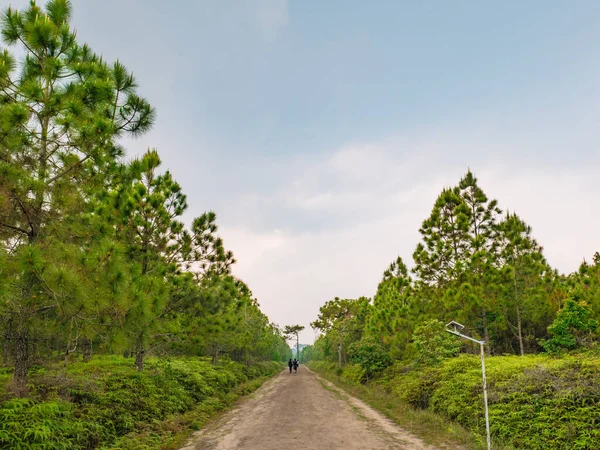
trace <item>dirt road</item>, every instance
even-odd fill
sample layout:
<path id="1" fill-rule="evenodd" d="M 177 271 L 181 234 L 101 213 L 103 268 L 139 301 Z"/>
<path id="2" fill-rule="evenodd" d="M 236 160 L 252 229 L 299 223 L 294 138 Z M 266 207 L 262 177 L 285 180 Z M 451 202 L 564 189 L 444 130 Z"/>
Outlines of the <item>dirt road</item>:
<path id="1" fill-rule="evenodd" d="M 388 419 L 356 398 L 351 397 L 330 383 L 318 377 L 302 365 L 296 373 L 288 374 L 287 370 L 265 384 L 231 411 L 206 428 L 194 434 L 182 450 L 231 450 L 235 449 L 254 450 L 283 450 L 287 449 L 328 450 L 338 449 L 351 450 L 369 450 L 400 449 L 433 450 L 419 439 L 400 428 Z"/>

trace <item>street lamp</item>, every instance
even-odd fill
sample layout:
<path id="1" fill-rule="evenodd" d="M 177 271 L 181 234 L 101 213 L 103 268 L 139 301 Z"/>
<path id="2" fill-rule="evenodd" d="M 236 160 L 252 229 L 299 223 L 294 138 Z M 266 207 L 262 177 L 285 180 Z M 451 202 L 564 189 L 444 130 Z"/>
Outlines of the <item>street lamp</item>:
<path id="1" fill-rule="evenodd" d="M 486 429 L 487 439 L 487 446 L 488 450 L 491 450 L 491 443 L 489 421 L 488 409 L 487 394 L 487 386 L 485 370 L 484 353 L 484 349 L 485 341 L 481 339 L 481 341 L 465 335 L 460 332 L 466 327 L 454 321 L 449 322 L 451 323 L 446 324 L 446 332 L 456 335 L 460 337 L 480 344 L 481 356 L 482 371 L 483 387 L 485 410 Z"/>

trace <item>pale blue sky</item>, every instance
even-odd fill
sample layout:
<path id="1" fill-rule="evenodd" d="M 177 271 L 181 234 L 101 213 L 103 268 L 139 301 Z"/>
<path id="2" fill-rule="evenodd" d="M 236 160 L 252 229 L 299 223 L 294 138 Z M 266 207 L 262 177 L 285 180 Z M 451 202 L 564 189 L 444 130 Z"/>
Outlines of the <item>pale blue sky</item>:
<path id="1" fill-rule="evenodd" d="M 531 224 L 551 263 L 562 271 L 571 271 L 600 248 L 598 200 L 600 159 L 600 1 L 429 1 L 217 0 L 195 1 L 74 0 L 74 24 L 81 38 L 110 61 L 119 58 L 138 78 L 140 90 L 159 110 L 155 130 L 127 147 L 132 156 L 154 145 L 189 197 L 189 219 L 207 209 L 215 209 L 225 242 L 239 257 L 236 273 L 246 280 L 271 319 L 283 325 L 299 322 L 307 326 L 316 315 L 320 304 L 335 296 L 372 296 L 385 266 L 399 254 L 410 266 L 419 228 L 442 186 L 455 184 L 469 166 L 474 170 L 486 192 L 500 201 L 500 207 L 514 209 Z M 302 337 L 306 343 L 313 339 L 309 329 Z"/>

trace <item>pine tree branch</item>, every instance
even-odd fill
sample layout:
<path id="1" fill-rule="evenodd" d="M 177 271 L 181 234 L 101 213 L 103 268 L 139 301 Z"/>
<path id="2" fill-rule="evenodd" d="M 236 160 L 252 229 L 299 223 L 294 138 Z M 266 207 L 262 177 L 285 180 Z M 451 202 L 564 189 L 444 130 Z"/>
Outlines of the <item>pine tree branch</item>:
<path id="1" fill-rule="evenodd" d="M 53 182 L 67 174 L 77 167 L 80 166 L 86 161 L 91 158 L 91 154 L 89 154 L 79 161 L 63 171 L 51 178 L 47 183 L 47 185 L 49 185 L 53 183 Z"/>
<path id="2" fill-rule="evenodd" d="M 0 223 L 0 226 L 11 229 L 15 231 L 18 231 L 26 235 L 29 235 L 29 232 L 19 227 L 18 227 L 3 223 Z"/>
<path id="3" fill-rule="evenodd" d="M 17 201 L 27 220 L 30 227 L 30 232 L 27 232 L 28 235 L 35 232 L 34 226 L 27 210 L 19 197 L 14 197 L 16 201 Z"/>

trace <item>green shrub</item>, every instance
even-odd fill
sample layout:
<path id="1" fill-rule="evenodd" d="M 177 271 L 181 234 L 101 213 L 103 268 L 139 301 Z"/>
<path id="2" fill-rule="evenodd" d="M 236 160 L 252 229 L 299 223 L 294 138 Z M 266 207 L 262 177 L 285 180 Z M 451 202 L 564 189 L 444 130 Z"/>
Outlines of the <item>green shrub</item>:
<path id="1" fill-rule="evenodd" d="M 567 300 L 566 304 L 558 313 L 552 324 L 548 327 L 548 331 L 551 336 L 549 340 L 540 340 L 540 343 L 546 352 L 555 353 L 566 350 L 571 350 L 583 347 L 589 347 L 598 337 L 598 323 L 591 318 L 592 312 L 589 306 L 584 302 L 577 302 L 577 294 L 574 298 Z"/>
<path id="2" fill-rule="evenodd" d="M 350 345 L 349 351 L 350 359 L 353 363 L 358 364 L 362 369 L 362 376 L 358 381 L 365 382 L 382 372 L 386 368 L 391 365 L 391 359 L 388 353 L 377 341 L 361 340 Z"/>
<path id="3" fill-rule="evenodd" d="M 89 421 L 79 419 L 75 416 L 73 405 L 67 402 L 59 401 L 36 403 L 29 399 L 13 399 L 0 404 L 0 448 L 7 448 L 41 448 L 53 450 L 66 450 L 74 448 L 95 448 L 105 435 L 100 425 Z"/>
<path id="4" fill-rule="evenodd" d="M 267 362 L 249 366 L 225 360 L 219 367 L 202 358 L 174 358 L 170 360 L 149 359 L 146 370 L 140 373 L 135 370 L 131 361 L 120 357 L 108 356 L 95 358 L 87 363 L 78 362 L 67 367 L 66 377 L 61 377 L 61 367 L 31 372 L 29 387 L 30 399 L 9 399 L 0 403 L 0 448 L 6 448 L 10 442 L 11 448 L 75 449 L 110 448 L 158 448 L 172 432 L 161 427 L 163 423 L 173 417 L 195 411 L 195 420 L 189 423 L 190 430 L 239 396 L 256 388 L 261 383 L 261 377 L 277 373 L 280 369 L 279 363 Z M 141 432 L 143 439 L 137 437 Z"/>
<path id="5" fill-rule="evenodd" d="M 459 340 L 445 332 L 445 327 L 443 323 L 436 319 L 425 322 L 423 325 L 418 326 L 414 331 L 411 346 L 415 355 L 415 362 L 419 364 L 428 365 L 434 365 L 440 363 L 443 359 L 455 356 L 459 353 L 461 343 Z"/>
<path id="6" fill-rule="evenodd" d="M 365 369 L 360 366 L 361 365 L 355 364 L 347 364 L 343 369 L 341 375 L 342 379 L 348 382 L 358 384 L 362 383 L 365 378 Z"/>
<path id="7" fill-rule="evenodd" d="M 494 439 L 498 439 L 515 448 L 532 449 L 600 449 L 600 358 L 579 355 L 560 359 L 554 359 L 542 356 L 510 357 L 486 357 L 486 369 L 491 433 Z M 396 396 L 417 408 L 428 408 L 483 435 L 485 430 L 483 395 L 480 358 L 462 354 L 459 358 L 447 359 L 441 366 L 409 371 L 402 374 L 397 371 L 389 378 Z"/>

